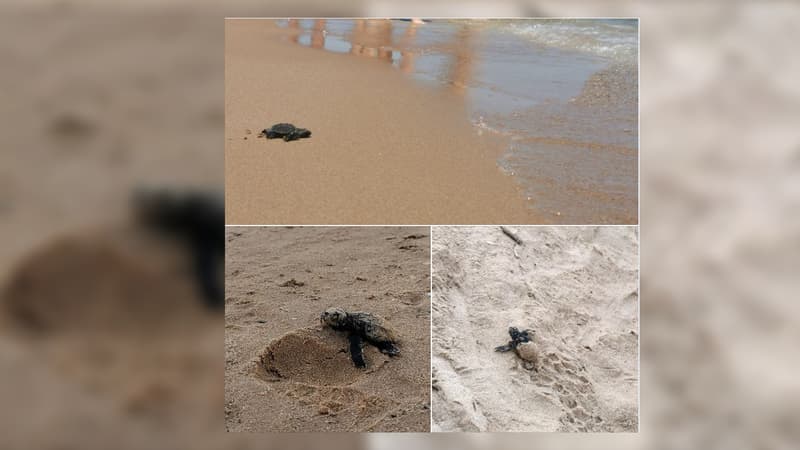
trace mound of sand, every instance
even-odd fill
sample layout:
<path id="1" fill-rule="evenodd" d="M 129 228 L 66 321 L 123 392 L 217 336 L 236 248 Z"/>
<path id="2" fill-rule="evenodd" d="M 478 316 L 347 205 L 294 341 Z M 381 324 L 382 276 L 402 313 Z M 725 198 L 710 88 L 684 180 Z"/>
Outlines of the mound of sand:
<path id="1" fill-rule="evenodd" d="M 259 357 L 266 376 L 311 384 L 318 386 L 341 386 L 352 384 L 367 372 L 354 366 L 348 352 L 348 342 L 343 333 L 337 333 L 329 329 L 307 328 L 291 332 L 272 342 Z M 389 358 L 382 354 L 372 346 L 366 346 L 363 351 L 369 368 L 379 367 L 389 362 Z"/>
<path id="2" fill-rule="evenodd" d="M 516 231 L 525 244 L 518 246 L 496 227 L 443 227 L 433 229 L 433 328 L 433 430 L 494 431 L 636 431 L 638 426 L 638 234 L 635 227 L 519 227 Z M 537 370 L 527 370 L 513 352 L 499 353 L 492 349 L 509 341 L 508 326 L 535 330 L 533 341 L 540 355 Z"/>

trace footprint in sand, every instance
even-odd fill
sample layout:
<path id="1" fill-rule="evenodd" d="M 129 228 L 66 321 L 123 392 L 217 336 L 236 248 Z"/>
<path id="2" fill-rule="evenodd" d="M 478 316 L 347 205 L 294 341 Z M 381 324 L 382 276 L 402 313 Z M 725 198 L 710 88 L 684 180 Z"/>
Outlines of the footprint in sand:
<path id="1" fill-rule="evenodd" d="M 565 355 L 549 351 L 544 358 L 545 363 L 540 368 L 540 374 L 531 377 L 540 386 L 553 391 L 558 399 L 562 406 L 562 415 L 559 420 L 562 425 L 560 431 L 601 431 L 603 422 L 598 410 L 598 405 L 593 388 L 589 379 L 584 372 L 583 366 L 577 363 Z"/>

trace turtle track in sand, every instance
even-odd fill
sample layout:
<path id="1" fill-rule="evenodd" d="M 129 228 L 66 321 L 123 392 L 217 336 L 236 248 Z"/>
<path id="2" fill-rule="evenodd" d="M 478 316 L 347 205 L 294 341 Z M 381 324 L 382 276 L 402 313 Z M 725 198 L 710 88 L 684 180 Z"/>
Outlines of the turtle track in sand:
<path id="1" fill-rule="evenodd" d="M 556 396 L 562 407 L 562 413 L 559 419 L 561 425 L 558 431 L 563 432 L 589 432 L 608 431 L 603 429 L 603 420 L 598 413 L 598 404 L 592 382 L 589 378 L 584 367 L 577 361 L 569 357 L 563 352 L 549 352 L 544 355 L 540 364 L 538 373 L 531 373 L 531 381 L 549 393 Z"/>
<path id="2" fill-rule="evenodd" d="M 438 227 L 432 237 L 433 283 L 433 395 L 432 399 L 433 429 L 439 431 L 472 431 L 629 432 L 638 430 L 637 397 L 638 293 L 637 272 L 638 236 L 634 228 L 577 227 L 568 229 L 556 227 L 515 227 L 525 246 L 519 246 L 495 227 Z M 508 326 L 535 330 L 533 341 L 539 354 L 538 370 L 528 370 L 516 354 L 494 352 L 494 347 L 508 339 Z"/>

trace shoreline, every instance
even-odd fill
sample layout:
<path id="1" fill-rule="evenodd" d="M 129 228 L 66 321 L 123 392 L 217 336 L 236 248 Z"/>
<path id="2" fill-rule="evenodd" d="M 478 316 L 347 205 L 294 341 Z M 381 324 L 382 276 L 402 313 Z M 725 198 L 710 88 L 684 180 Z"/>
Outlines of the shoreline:
<path id="1" fill-rule="evenodd" d="M 521 187 L 529 209 L 556 224 L 634 224 L 638 222 L 637 163 L 638 159 L 637 126 L 637 69 L 631 60 L 629 27 L 615 39 L 606 34 L 586 33 L 586 26 L 602 25 L 592 21 L 569 22 L 560 26 L 572 27 L 569 44 L 553 41 L 553 36 L 564 38 L 565 31 L 557 25 L 548 31 L 532 28 L 538 21 L 485 21 L 467 24 L 457 21 L 435 21 L 421 28 L 410 25 L 398 25 L 398 21 L 328 20 L 276 21 L 276 25 L 289 33 L 285 39 L 299 46 L 336 54 L 381 61 L 424 87 L 453 93 L 463 100 L 462 107 L 476 133 L 502 141 L 495 158 L 497 165 Z"/>
<path id="2" fill-rule="evenodd" d="M 230 224 L 445 224 L 547 223 L 527 206 L 521 186 L 498 166 L 496 156 L 504 151 L 499 141 L 477 135 L 465 113 L 463 98 L 424 87 L 383 64 L 305 48 L 279 40 L 288 33 L 267 21 L 226 20 L 226 143 L 225 147 L 226 199 L 226 222 Z M 259 130 L 279 122 L 290 122 L 313 131 L 312 138 L 288 143 L 255 138 Z"/>

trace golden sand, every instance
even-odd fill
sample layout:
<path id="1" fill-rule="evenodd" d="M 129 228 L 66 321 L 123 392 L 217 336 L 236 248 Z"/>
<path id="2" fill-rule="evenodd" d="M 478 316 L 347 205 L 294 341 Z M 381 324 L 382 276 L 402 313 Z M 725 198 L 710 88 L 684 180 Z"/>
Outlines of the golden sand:
<path id="1" fill-rule="evenodd" d="M 387 65 L 374 61 L 300 47 L 281 40 L 287 31 L 277 28 L 271 20 L 226 20 L 226 139 L 225 144 L 226 222 L 230 224 L 422 224 L 461 223 L 536 223 L 513 179 L 501 172 L 495 161 L 500 145 L 476 134 L 467 118 L 462 97 L 420 86 Z M 256 138 L 260 130 L 277 122 L 290 122 L 313 131 L 312 138 L 289 142 Z"/>

